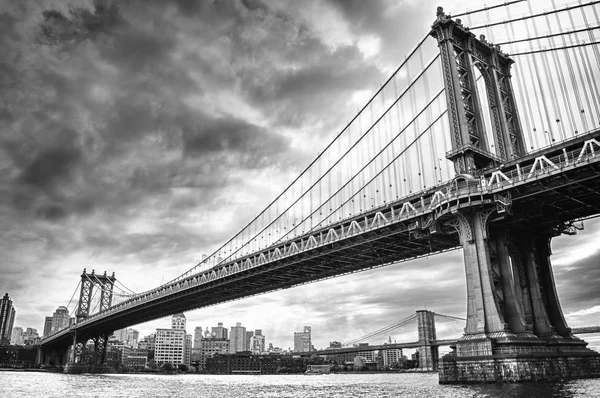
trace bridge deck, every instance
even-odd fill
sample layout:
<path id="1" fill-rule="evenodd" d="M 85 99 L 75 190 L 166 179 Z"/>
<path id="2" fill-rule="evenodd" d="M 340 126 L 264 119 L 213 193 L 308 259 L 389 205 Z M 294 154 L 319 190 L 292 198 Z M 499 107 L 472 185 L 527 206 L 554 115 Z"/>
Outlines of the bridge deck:
<path id="1" fill-rule="evenodd" d="M 507 198 L 512 198 L 512 216 L 508 220 L 515 223 L 534 223 L 541 227 L 600 214 L 600 207 L 597 200 L 600 193 L 600 155 L 596 156 L 593 150 L 585 152 L 586 143 L 600 138 L 600 129 L 533 153 L 526 157 L 489 170 L 476 185 L 461 186 L 452 181 L 324 228 L 276 245 L 252 255 L 236 259 L 212 269 L 150 291 L 75 325 L 72 329 L 84 334 L 108 333 L 118 329 L 177 313 L 267 292 L 442 252 L 459 247 L 459 239 L 454 229 L 443 226 L 443 221 L 459 209 L 475 206 L 495 206 Z M 43 345 L 69 345 L 72 340 L 68 329 L 42 340 Z M 553 163 L 553 167 L 538 160 L 542 157 Z"/>

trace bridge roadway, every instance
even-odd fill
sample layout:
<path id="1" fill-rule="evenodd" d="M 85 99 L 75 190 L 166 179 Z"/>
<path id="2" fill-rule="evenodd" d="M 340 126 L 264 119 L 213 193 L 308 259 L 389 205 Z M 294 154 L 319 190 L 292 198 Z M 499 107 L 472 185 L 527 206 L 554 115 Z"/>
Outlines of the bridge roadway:
<path id="1" fill-rule="evenodd" d="M 41 345 L 47 347 L 66 347 L 72 344 L 72 332 L 91 337 L 180 312 L 192 310 L 242 298 L 425 256 L 459 248 L 459 238 L 456 232 L 447 222 L 455 211 L 475 206 L 486 206 L 497 210 L 496 218 L 512 213 L 509 219 L 516 225 L 550 226 L 600 214 L 600 128 L 503 164 L 499 163 L 485 171 L 480 179 L 461 177 L 397 200 L 386 205 L 272 246 L 260 252 L 232 260 L 216 267 L 143 293 L 42 340 Z"/>

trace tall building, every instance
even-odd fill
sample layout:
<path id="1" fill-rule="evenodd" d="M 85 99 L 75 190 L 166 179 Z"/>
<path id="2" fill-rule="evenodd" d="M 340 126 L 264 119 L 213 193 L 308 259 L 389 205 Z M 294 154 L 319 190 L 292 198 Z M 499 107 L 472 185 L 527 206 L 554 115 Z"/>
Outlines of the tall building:
<path id="1" fill-rule="evenodd" d="M 180 313 L 172 316 L 171 325 L 172 329 L 157 329 L 156 334 L 154 358 L 157 365 L 160 366 L 166 363 L 169 363 L 175 366 L 182 364 L 189 364 L 191 353 L 191 335 L 187 335 L 185 329 L 186 319 L 184 315 Z M 188 351 L 188 345 L 190 351 Z"/>
<path id="2" fill-rule="evenodd" d="M 212 327 L 211 330 L 211 335 L 215 338 L 223 339 L 227 339 L 228 337 L 228 330 L 224 327 L 222 322 L 219 322 L 217 327 Z"/>
<path id="3" fill-rule="evenodd" d="M 134 329 L 129 328 L 127 329 L 126 330 L 126 343 L 131 347 L 135 349 L 139 347 L 138 346 L 139 331 Z"/>
<path id="4" fill-rule="evenodd" d="M 12 330 L 10 342 L 13 345 L 24 345 L 23 336 L 23 328 L 21 327 L 13 327 Z"/>
<path id="5" fill-rule="evenodd" d="M 185 335 L 184 354 L 184 364 L 188 366 L 189 367 L 191 362 L 192 344 L 192 336 L 191 334 L 187 334 Z"/>
<path id="6" fill-rule="evenodd" d="M 266 336 L 262 335 L 262 330 L 258 329 L 256 329 L 254 335 L 252 338 L 251 351 L 256 354 L 261 354 L 265 352 L 266 352 L 265 347 L 265 337 Z"/>
<path id="7" fill-rule="evenodd" d="M 52 323 L 51 332 L 54 333 L 66 328 L 69 327 L 71 320 L 70 321 L 69 311 L 65 306 L 59 306 L 53 315 L 52 319 Z"/>
<path id="8" fill-rule="evenodd" d="M 44 325 L 43 336 L 41 337 L 45 337 L 51 334 L 53 317 L 45 317 Z"/>
<path id="9" fill-rule="evenodd" d="M 203 337 L 203 331 L 201 325 L 200 327 L 196 327 L 194 331 L 193 348 L 195 349 L 199 349 L 200 347 L 200 343 Z"/>
<path id="10" fill-rule="evenodd" d="M 186 318 L 183 313 L 179 313 L 172 316 L 171 324 L 171 328 L 174 329 L 178 329 L 185 330 L 186 328 Z"/>
<path id="11" fill-rule="evenodd" d="M 254 335 L 254 332 L 252 331 L 246 331 L 245 351 L 251 351 L 252 349 L 252 339 Z"/>
<path id="12" fill-rule="evenodd" d="M 236 326 L 232 326 L 230 332 L 230 344 L 229 349 L 230 353 L 233 353 L 247 350 L 246 343 L 246 328 L 244 327 L 238 322 Z"/>
<path id="13" fill-rule="evenodd" d="M 294 352 L 308 352 L 312 351 L 311 336 L 311 326 L 304 326 L 303 332 L 294 332 Z"/>
<path id="14" fill-rule="evenodd" d="M 14 321 L 16 313 L 12 300 L 9 297 L 7 292 L 0 301 L 0 345 L 10 345 L 12 330 L 14 325 Z"/>
<path id="15" fill-rule="evenodd" d="M 185 330 L 180 329 L 156 329 L 156 341 L 154 358 L 157 365 L 160 366 L 166 363 L 169 363 L 176 366 L 180 364 L 184 364 L 185 331 Z"/>

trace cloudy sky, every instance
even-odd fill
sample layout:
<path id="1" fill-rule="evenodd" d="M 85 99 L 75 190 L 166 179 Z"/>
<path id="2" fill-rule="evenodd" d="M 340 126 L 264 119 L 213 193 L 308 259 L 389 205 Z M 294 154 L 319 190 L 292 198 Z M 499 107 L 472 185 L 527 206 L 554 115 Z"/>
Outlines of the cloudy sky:
<path id="1" fill-rule="evenodd" d="M 0 0 L 0 294 L 9 293 L 17 310 L 16 326 L 42 328 L 44 317 L 69 302 L 83 269 L 115 272 L 119 281 L 136 292 L 152 288 L 186 271 L 240 229 L 297 175 L 334 136 L 393 70 L 433 22 L 438 1 L 422 0 L 289 1 L 249 0 L 213 1 L 125 1 L 121 2 Z M 467 304 L 461 251 L 450 253 L 186 313 L 189 328 L 241 323 L 249 329 L 260 329 L 275 346 L 293 347 L 293 332 L 311 324 L 317 349 L 334 340 L 347 341 L 404 318 L 421 308 L 463 317 Z M 581 235 L 557 239 L 553 242 L 555 275 L 564 311 L 573 326 L 599 324 L 600 314 L 600 224 L 589 221 Z M 142 336 L 170 324 L 168 318 L 136 326 Z M 463 9 L 460 1 L 445 1 L 446 10 Z"/>

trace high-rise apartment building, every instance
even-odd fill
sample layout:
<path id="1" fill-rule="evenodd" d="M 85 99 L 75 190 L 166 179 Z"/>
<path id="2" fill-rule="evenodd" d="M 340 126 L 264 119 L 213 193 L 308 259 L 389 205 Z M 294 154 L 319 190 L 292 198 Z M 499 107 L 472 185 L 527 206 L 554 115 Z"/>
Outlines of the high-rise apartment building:
<path id="1" fill-rule="evenodd" d="M 212 327 L 211 330 L 211 336 L 215 338 L 224 339 L 228 339 L 228 330 L 224 327 L 222 322 L 219 322 L 217 327 Z"/>
<path id="2" fill-rule="evenodd" d="M 52 322 L 51 333 L 55 333 L 61 330 L 66 328 L 70 326 L 71 320 L 69 314 L 69 310 L 63 306 L 59 306 L 52 316 Z"/>
<path id="3" fill-rule="evenodd" d="M 22 327 L 13 327 L 12 330 L 10 343 L 13 345 L 23 345 L 24 343 L 23 338 L 23 334 L 24 332 Z"/>
<path id="4" fill-rule="evenodd" d="M 395 363 L 401 363 L 403 358 L 403 354 L 402 349 L 394 348 L 396 349 L 385 349 L 380 351 L 383 359 L 383 365 L 386 366 L 390 366 Z"/>
<path id="5" fill-rule="evenodd" d="M 254 335 L 252 338 L 251 351 L 256 354 L 261 354 L 265 352 L 266 352 L 265 347 L 265 337 L 262 333 L 262 330 L 258 329 L 256 329 Z"/>
<path id="6" fill-rule="evenodd" d="M 11 339 L 12 330 L 14 325 L 14 321 L 16 313 L 12 300 L 9 297 L 7 292 L 0 301 L 0 345 L 10 345 Z"/>
<path id="7" fill-rule="evenodd" d="M 303 332 L 294 332 L 294 352 L 308 352 L 312 351 L 311 336 L 311 326 L 304 326 Z"/>
<path id="8" fill-rule="evenodd" d="M 252 349 L 252 339 L 254 335 L 254 332 L 252 331 L 246 331 L 245 351 L 251 351 Z"/>
<path id="9" fill-rule="evenodd" d="M 184 364 L 188 366 L 189 367 L 191 362 L 192 344 L 193 339 L 191 334 L 187 334 L 185 335 L 184 354 Z"/>
<path id="10" fill-rule="evenodd" d="M 41 337 L 45 337 L 51 334 L 53 317 L 52 319 L 51 315 L 50 317 L 45 317 L 43 333 L 43 336 Z"/>
<path id="11" fill-rule="evenodd" d="M 230 332 L 230 344 L 229 349 L 230 353 L 233 353 L 247 350 L 246 343 L 246 328 L 244 327 L 238 322 L 236 326 L 232 326 Z"/>
<path id="12" fill-rule="evenodd" d="M 200 343 L 203 337 L 203 331 L 201 326 L 194 328 L 193 348 L 195 349 L 199 349 L 200 347 Z"/>

